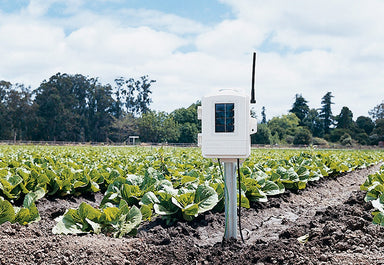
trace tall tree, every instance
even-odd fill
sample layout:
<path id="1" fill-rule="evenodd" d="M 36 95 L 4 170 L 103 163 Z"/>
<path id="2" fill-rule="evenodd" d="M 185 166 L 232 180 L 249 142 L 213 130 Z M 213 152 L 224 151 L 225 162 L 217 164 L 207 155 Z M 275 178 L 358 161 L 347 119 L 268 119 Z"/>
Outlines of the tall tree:
<path id="1" fill-rule="evenodd" d="M 137 122 L 140 138 L 143 142 L 156 142 L 154 143 L 163 142 L 177 142 L 180 135 L 178 125 L 175 121 L 172 115 L 169 115 L 164 112 L 160 112 L 150 111 L 144 114 L 139 118 Z"/>
<path id="2" fill-rule="evenodd" d="M 311 132 L 314 137 L 323 137 L 324 134 L 323 123 L 321 119 L 317 110 L 315 109 L 310 109 L 306 117 L 304 118 L 303 123 Z"/>
<path id="3" fill-rule="evenodd" d="M 340 113 L 335 119 L 337 123 L 336 127 L 342 129 L 353 129 L 354 125 L 353 117 L 353 113 L 352 112 L 348 107 L 344 106 L 341 111 Z"/>
<path id="4" fill-rule="evenodd" d="M 98 83 L 97 78 L 88 78 L 79 74 L 73 75 L 57 73 L 47 81 L 44 80 L 36 91 L 36 97 L 34 103 L 37 110 L 38 132 L 36 135 L 37 140 L 44 140 L 89 141 L 106 141 L 106 133 L 100 130 L 107 130 L 112 120 L 109 116 L 113 109 L 113 98 L 111 97 L 112 89 L 110 86 L 103 87 Z"/>
<path id="5" fill-rule="evenodd" d="M 125 81 L 123 77 L 121 77 L 114 80 L 116 85 L 114 94 L 116 98 L 113 109 L 113 116 L 117 119 L 121 119 L 124 114 L 124 110 L 123 95 L 127 92 L 124 92 L 124 85 Z"/>
<path id="6" fill-rule="evenodd" d="M 127 113 L 122 117 L 120 117 L 120 119 L 113 117 L 113 122 L 112 122 L 108 137 L 111 141 L 120 143 L 129 141 L 129 136 L 138 136 L 137 119 L 131 113 Z"/>
<path id="7" fill-rule="evenodd" d="M 17 137 L 22 140 L 22 139 L 26 139 L 29 137 L 32 118 L 33 113 L 32 108 L 32 94 L 29 89 L 20 84 L 16 84 L 16 87 L 8 92 L 6 105 L 8 118 L 9 118 L 13 136 L 14 141 L 16 141 Z"/>
<path id="8" fill-rule="evenodd" d="M 369 113 L 373 119 L 373 120 L 384 119 L 384 100 L 383 102 L 374 107 L 373 109 L 369 111 Z"/>
<path id="9" fill-rule="evenodd" d="M 7 114 L 8 110 L 6 104 L 7 106 L 6 100 L 7 102 L 7 96 L 12 86 L 10 82 L 2 80 L 1 82 L 0 80 L 0 139 L 9 139 L 10 136 L 11 138 L 12 133 L 10 129 L 9 119 Z"/>
<path id="10" fill-rule="evenodd" d="M 302 95 L 300 94 L 296 94 L 295 97 L 295 102 L 294 102 L 291 110 L 289 110 L 289 112 L 294 113 L 299 119 L 300 120 L 299 125 L 302 126 L 303 126 L 303 122 L 305 118 L 308 114 L 309 110 L 309 106 L 307 105 L 308 101 L 304 99 Z"/>
<path id="11" fill-rule="evenodd" d="M 112 97 L 112 88 L 109 84 L 104 86 L 100 84 L 96 84 L 93 88 L 89 100 L 89 114 L 88 119 L 91 136 L 92 141 L 104 142 L 108 142 L 110 140 L 108 136 L 113 120 L 113 112 L 114 100 Z"/>
<path id="12" fill-rule="evenodd" d="M 152 83 L 157 82 L 154 80 L 150 80 L 149 81 L 148 76 L 142 76 L 141 78 L 140 76 L 140 81 L 135 81 L 136 88 L 138 91 L 136 112 L 138 112 L 143 114 L 147 113 L 150 109 L 149 108 L 150 103 L 152 103 L 152 98 L 151 100 L 150 95 L 152 92 L 150 89 Z"/>
<path id="13" fill-rule="evenodd" d="M 378 141 L 384 141 L 384 119 L 377 119 L 375 123 L 375 128 L 374 128 L 370 137 L 371 139 L 371 143 L 376 145 L 380 142 Z"/>
<path id="14" fill-rule="evenodd" d="M 251 135 L 251 140 L 253 144 L 270 144 L 271 142 L 271 136 L 272 138 L 271 132 L 267 125 L 268 124 L 260 123 L 262 124 L 258 124 L 257 133 Z"/>
<path id="15" fill-rule="evenodd" d="M 291 113 L 292 114 L 283 115 L 280 117 L 273 117 L 268 123 L 268 127 L 270 130 L 272 135 L 276 135 L 277 134 L 279 138 L 279 140 L 285 140 L 287 136 L 291 136 L 294 137 L 297 128 L 299 124 L 299 120 L 295 114 Z"/>
<path id="16" fill-rule="evenodd" d="M 332 102 L 332 98 L 334 97 L 331 92 L 327 92 L 323 97 L 321 102 L 322 106 L 320 110 L 320 114 L 319 115 L 323 122 L 323 128 L 325 133 L 329 133 L 330 129 L 330 127 L 333 123 L 333 118 L 332 114 L 331 105 L 335 103 Z"/>
<path id="17" fill-rule="evenodd" d="M 181 143 L 197 143 L 197 135 L 201 128 L 199 121 L 197 118 L 197 108 L 200 104 L 200 101 L 191 105 L 187 108 L 181 108 L 177 109 L 171 113 L 175 121 L 179 126 L 180 136 L 178 140 Z"/>
<path id="18" fill-rule="evenodd" d="M 262 107 L 262 112 L 261 113 L 262 119 L 261 124 L 266 124 L 267 122 L 266 114 L 265 110 L 265 106 Z"/>
<path id="19" fill-rule="evenodd" d="M 356 123 L 357 127 L 363 130 L 364 130 L 365 133 L 369 135 L 371 133 L 375 126 L 375 124 L 370 117 L 360 116 L 356 119 Z"/>
<path id="20" fill-rule="evenodd" d="M 150 88 L 152 83 L 157 82 L 154 80 L 149 80 L 148 76 L 142 76 L 139 81 L 132 78 L 126 79 L 122 77 L 115 79 L 116 86 L 116 90 L 115 95 L 117 99 L 115 106 L 115 117 L 119 117 L 122 113 L 122 107 L 127 112 L 140 115 L 146 113 L 150 110 L 149 106 L 152 101 L 150 95 L 152 92 Z"/>
<path id="21" fill-rule="evenodd" d="M 36 91 L 36 98 L 34 103 L 38 105 L 38 110 L 37 115 L 40 122 L 40 135 L 45 140 L 49 140 L 53 141 L 60 140 L 77 141 L 81 139 L 76 138 L 80 133 L 79 125 L 81 121 L 79 115 L 81 108 L 81 104 L 78 100 L 78 95 L 84 88 L 78 84 L 81 82 L 74 82 L 76 78 L 86 78 L 80 75 L 74 76 L 58 73 L 52 76 L 48 81 L 44 80 Z"/>
<path id="22" fill-rule="evenodd" d="M 66 129 L 62 125 L 63 116 L 64 112 L 64 105 L 61 99 L 58 89 L 56 87 L 46 86 L 44 83 L 38 90 L 37 95 L 35 99 L 34 104 L 36 104 L 37 113 L 36 113 L 38 122 L 36 125 L 36 136 L 35 140 L 49 140 L 53 141 L 60 140 L 60 132 Z"/>

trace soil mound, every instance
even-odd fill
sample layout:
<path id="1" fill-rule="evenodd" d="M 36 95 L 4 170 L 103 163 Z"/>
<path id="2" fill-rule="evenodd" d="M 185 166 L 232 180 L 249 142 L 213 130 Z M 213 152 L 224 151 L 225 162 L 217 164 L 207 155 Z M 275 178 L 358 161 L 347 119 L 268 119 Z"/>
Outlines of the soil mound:
<path id="1" fill-rule="evenodd" d="M 240 240 L 233 240 L 222 242 L 225 221 L 224 214 L 210 213 L 200 216 L 191 222 L 178 222 L 168 227 L 160 218 L 141 224 L 137 236 L 116 239 L 101 235 L 89 235 L 75 236 L 53 235 L 51 231 L 55 223 L 54 218 L 63 214 L 66 209 L 76 207 L 83 201 L 98 206 L 103 194 L 86 197 L 52 198 L 44 198 L 36 203 L 43 220 L 26 226 L 6 223 L 0 226 L 0 264 L 157 264 L 336 264 L 384 264 L 384 227 L 372 225 L 371 204 L 364 202 L 364 192 L 359 191 L 359 185 L 363 183 L 367 175 L 378 170 L 379 166 L 368 168 L 331 178 L 326 178 L 309 186 L 306 190 L 297 192 L 287 192 L 277 197 L 273 197 L 266 203 L 253 203 L 250 209 L 242 209 L 242 224 L 245 243 Z"/>

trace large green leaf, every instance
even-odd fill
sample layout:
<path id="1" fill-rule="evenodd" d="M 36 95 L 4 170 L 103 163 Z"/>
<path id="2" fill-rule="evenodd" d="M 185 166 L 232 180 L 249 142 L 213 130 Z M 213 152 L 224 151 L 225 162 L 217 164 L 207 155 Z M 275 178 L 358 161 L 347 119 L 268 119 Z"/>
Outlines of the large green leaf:
<path id="1" fill-rule="evenodd" d="M 11 203 L 6 200 L 4 200 L 0 199 L 0 225 L 8 221 L 12 223 L 14 219 L 15 216 L 14 209 Z"/>
<path id="2" fill-rule="evenodd" d="M 89 220 L 96 221 L 102 216 L 100 215 L 102 215 L 100 210 L 94 208 L 90 205 L 84 202 L 82 202 L 79 207 L 78 212 L 78 213 L 80 217 L 84 222 L 85 218 L 88 218 Z"/>
<path id="3" fill-rule="evenodd" d="M 198 214 L 199 208 L 198 204 L 191 204 L 182 209 L 182 214 L 184 219 L 188 221 L 190 221 L 194 219 Z"/>
<path id="4" fill-rule="evenodd" d="M 172 194 L 164 192 L 160 192 L 158 193 L 159 197 L 158 196 L 159 203 L 155 203 L 153 207 L 154 207 L 155 213 L 161 215 L 171 215 L 176 213 L 179 209 L 179 207 L 175 205 L 172 201 L 173 196 L 172 195 Z"/>
<path id="5" fill-rule="evenodd" d="M 90 205 L 84 202 L 80 204 L 79 209 L 70 209 L 62 216 L 56 219 L 57 223 L 53 229 L 53 233 L 58 234 L 72 234 L 87 233 L 91 232 L 98 233 L 102 230 L 99 223 L 103 213 L 99 210 L 94 208 Z"/>
<path id="6" fill-rule="evenodd" d="M 15 211 L 15 215 L 14 222 L 23 225 L 29 224 L 27 223 L 37 222 L 41 219 L 37 208 L 34 203 L 28 208 L 24 208 L 14 207 Z"/>
<path id="7" fill-rule="evenodd" d="M 245 180 L 246 190 L 246 195 L 250 201 L 259 202 L 265 202 L 268 200 L 266 195 L 261 189 L 261 187 L 258 182 L 254 179 L 250 178 L 246 178 Z"/>
<path id="8" fill-rule="evenodd" d="M 136 206 L 132 206 L 128 213 L 126 215 L 122 215 L 121 221 L 119 224 L 119 228 L 117 232 L 115 232 L 114 236 L 119 238 L 131 232 L 138 227 L 142 220 L 142 215 L 140 210 Z"/>
<path id="9" fill-rule="evenodd" d="M 139 201 L 142 196 L 143 196 L 144 192 L 140 190 L 139 186 L 135 185 L 123 184 L 120 191 L 121 195 L 121 198 L 127 202 L 130 205 L 138 204 Z"/>
<path id="10" fill-rule="evenodd" d="M 72 216 L 73 211 L 68 211 L 62 216 L 58 217 L 55 219 L 56 223 L 52 230 L 53 234 L 75 234 L 84 233 L 81 228 L 82 228 L 81 224 L 77 222 L 77 218 L 75 218 L 73 214 Z"/>
<path id="11" fill-rule="evenodd" d="M 108 207 L 101 210 L 103 211 L 103 215 L 100 218 L 101 222 L 108 223 L 114 222 L 114 221 L 118 219 L 120 212 L 119 208 L 115 207 Z"/>
<path id="12" fill-rule="evenodd" d="M 142 214 L 142 219 L 145 220 L 150 220 L 152 216 L 152 207 L 148 205 L 141 205 L 140 210 Z"/>
<path id="13" fill-rule="evenodd" d="M 45 190 L 42 188 L 40 188 L 33 192 L 29 192 L 24 198 L 23 205 L 23 207 L 28 208 L 30 208 L 34 202 L 35 203 L 38 200 L 44 197 L 45 195 Z"/>
<path id="14" fill-rule="evenodd" d="M 261 189 L 267 196 L 280 194 L 284 192 L 285 190 L 284 185 L 280 186 L 275 182 L 267 180 L 264 184 L 262 188 Z"/>
<path id="15" fill-rule="evenodd" d="M 15 175 L 7 174 L 4 178 L 0 178 L 0 181 L 2 189 L 2 193 L 9 199 L 18 199 L 21 192 L 21 188 L 19 186 L 23 181 L 22 177 L 18 176 L 20 175 Z"/>
<path id="16" fill-rule="evenodd" d="M 384 212 L 376 212 L 372 213 L 374 214 L 373 222 L 374 224 L 378 224 L 382 226 L 384 226 Z"/>
<path id="17" fill-rule="evenodd" d="M 248 208 L 250 208 L 250 203 L 247 197 L 242 194 L 241 197 L 241 207 Z M 237 193 L 237 201 L 239 201 L 239 197 Z M 238 206 L 238 203 L 237 204 Z"/>
<path id="18" fill-rule="evenodd" d="M 218 196 L 218 195 L 215 190 L 211 187 L 207 185 L 199 185 L 196 191 L 195 199 L 194 201 L 198 206 L 198 212 L 199 214 L 210 210 L 214 208 L 219 201 Z"/>

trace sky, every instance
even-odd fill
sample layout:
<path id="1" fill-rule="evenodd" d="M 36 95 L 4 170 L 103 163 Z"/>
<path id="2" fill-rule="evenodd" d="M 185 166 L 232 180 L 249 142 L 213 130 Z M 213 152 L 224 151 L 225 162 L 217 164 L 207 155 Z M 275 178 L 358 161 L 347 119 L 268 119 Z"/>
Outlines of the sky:
<path id="1" fill-rule="evenodd" d="M 257 51 L 256 76 L 256 104 L 253 108 L 260 118 L 261 107 L 265 106 L 267 119 L 285 114 L 290 110 L 297 94 L 301 94 L 308 102 L 309 108 L 321 108 L 321 98 L 329 91 L 334 95 L 332 109 L 334 115 L 339 114 L 342 107 L 347 106 L 353 111 L 355 120 L 358 116 L 368 116 L 368 112 L 384 100 L 384 29 L 382 21 L 384 1 L 380 0 L 289 0 L 59 0 L 0 0 L 0 79 L 29 86 L 33 89 L 56 73 L 79 74 L 91 77 L 98 77 L 102 84 L 113 83 L 117 77 L 136 78 L 145 75 L 157 81 L 152 86 L 152 109 L 169 112 L 181 107 L 187 107 L 201 98 L 222 88 L 234 88 L 249 91 L 251 86 L 252 54 Z"/>

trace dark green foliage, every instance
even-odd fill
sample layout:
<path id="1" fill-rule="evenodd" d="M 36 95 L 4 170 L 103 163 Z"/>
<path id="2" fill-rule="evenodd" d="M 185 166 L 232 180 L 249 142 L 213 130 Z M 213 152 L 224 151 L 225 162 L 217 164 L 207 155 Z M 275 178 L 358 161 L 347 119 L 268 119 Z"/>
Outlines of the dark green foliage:
<path id="1" fill-rule="evenodd" d="M 178 125 L 180 134 L 178 141 L 180 143 L 197 143 L 197 135 L 201 129 L 201 124 L 197 117 L 197 107 L 202 104 L 198 102 L 191 105 L 187 108 L 181 108 L 177 109 L 170 114 Z"/>
<path id="2" fill-rule="evenodd" d="M 261 123 L 264 124 L 268 123 L 267 122 L 267 120 L 265 110 L 265 106 L 262 107 L 262 112 L 261 113 L 262 119 Z"/>
<path id="3" fill-rule="evenodd" d="M 137 122 L 139 134 L 140 134 L 140 139 L 144 142 L 152 142 L 157 143 L 161 142 L 163 143 L 168 142 L 175 143 L 179 138 L 180 134 L 178 125 L 175 121 L 173 117 L 164 112 L 159 112 L 151 111 L 143 115 L 139 118 Z"/>
<path id="4" fill-rule="evenodd" d="M 334 97 L 331 92 L 327 92 L 322 99 L 321 103 L 322 105 L 321 110 L 320 108 L 320 113 L 319 115 L 321 119 L 323 124 L 323 128 L 325 133 L 329 133 L 330 129 L 330 127 L 333 123 L 333 120 L 331 106 L 333 104 L 332 99 Z"/>
<path id="5" fill-rule="evenodd" d="M 345 146 L 349 146 L 353 145 L 353 141 L 351 136 L 347 133 L 344 133 L 340 138 L 340 143 Z"/>
<path id="6" fill-rule="evenodd" d="M 36 97 L 34 103 L 36 110 L 37 122 L 37 131 L 35 136 L 35 140 L 47 140 L 54 141 L 58 140 L 65 141 L 107 141 L 107 132 L 112 121 L 112 110 L 113 106 L 112 89 L 110 85 L 102 86 L 95 78 L 88 78 L 82 75 L 71 75 L 58 73 L 50 78 L 48 81 L 43 81 L 40 86 L 36 91 Z"/>
<path id="7" fill-rule="evenodd" d="M 376 120 L 376 124 L 374 130 L 373 128 L 373 133 L 378 135 L 382 137 L 384 137 L 384 118 L 382 119 Z"/>
<path id="8" fill-rule="evenodd" d="M 356 119 L 356 123 L 357 127 L 363 130 L 364 130 L 365 133 L 369 135 L 372 131 L 375 126 L 375 124 L 370 117 L 360 116 Z"/>
<path id="9" fill-rule="evenodd" d="M 201 123 L 197 118 L 197 108 L 201 102 L 194 103 L 187 108 L 179 108 L 170 113 L 151 111 L 149 106 L 152 101 L 151 96 L 151 86 L 155 81 L 146 76 L 142 76 L 138 80 L 122 77 L 115 79 L 114 86 L 101 84 L 97 78 L 92 78 L 77 74 L 73 75 L 57 73 L 41 83 L 37 89 L 33 91 L 21 84 L 12 84 L 6 81 L 0 81 L 0 140 L 70 141 L 79 142 L 128 142 L 129 136 L 140 136 L 139 142 L 147 142 L 197 143 L 197 134 L 201 131 Z M 354 123 L 352 111 L 347 107 L 343 107 L 339 115 L 333 118 L 331 108 L 333 95 L 329 92 L 322 98 L 320 110 L 310 109 L 302 95 L 296 93 L 294 104 L 288 114 L 273 118 L 267 122 L 265 107 L 262 107 L 261 116 L 258 133 L 252 136 L 252 143 L 263 144 L 279 144 L 308 143 L 308 138 L 302 139 L 305 135 L 320 138 L 339 143 L 342 136 L 347 133 L 354 143 L 375 145 L 384 140 L 383 110 L 384 103 L 379 104 L 369 112 L 373 119 L 361 115 Z M 252 109 L 251 116 L 256 117 L 256 113 Z M 308 130 L 302 135 L 304 127 Z"/>
<path id="10" fill-rule="evenodd" d="M 369 113 L 374 120 L 383 119 L 384 119 L 384 100 L 383 102 L 374 107 L 373 109 L 369 111 Z"/>
<path id="11" fill-rule="evenodd" d="M 265 124 L 258 124 L 257 133 L 251 136 L 252 144 L 270 144 L 271 142 L 271 136 L 272 138 L 271 132 L 267 125 Z"/>
<path id="12" fill-rule="evenodd" d="M 343 129 L 335 128 L 337 129 L 332 130 L 330 134 L 329 140 L 332 142 L 339 142 L 342 136 L 347 133 L 349 136 L 350 132 L 350 131 Z"/>
<path id="13" fill-rule="evenodd" d="M 310 109 L 307 115 L 304 119 L 303 122 L 303 126 L 306 126 L 311 132 L 314 137 L 323 137 L 324 133 L 323 121 L 321 119 L 317 110 L 315 109 Z"/>
<path id="14" fill-rule="evenodd" d="M 125 111 L 129 113 L 140 115 L 140 114 L 144 114 L 150 111 L 149 106 L 152 101 L 149 95 L 153 92 L 150 89 L 152 83 L 157 82 L 154 80 L 149 80 L 147 76 L 142 76 L 139 81 L 132 78 L 126 79 L 122 77 L 115 79 L 116 87 L 115 95 L 116 97 L 116 102 L 114 102 L 114 115 L 117 119 L 121 117 Z"/>
<path id="15" fill-rule="evenodd" d="M 300 120 L 299 125 L 302 126 L 304 125 L 304 119 L 305 119 L 309 112 L 309 106 L 307 105 L 308 101 L 304 99 L 302 95 L 300 94 L 296 94 L 295 97 L 295 101 L 293 105 L 291 110 L 289 110 L 289 112 L 294 113 L 299 119 Z"/>
<path id="16" fill-rule="evenodd" d="M 312 136 L 310 131 L 306 128 L 302 127 L 299 127 L 293 141 L 293 144 L 298 145 L 307 145 L 311 144 L 312 140 Z"/>
<path id="17" fill-rule="evenodd" d="M 0 138 L 3 139 L 9 139 L 11 134 L 11 132 L 9 129 L 9 119 L 8 121 L 7 116 L 6 97 L 8 92 L 11 87 L 11 83 L 4 81 L 0 81 Z"/>
<path id="18" fill-rule="evenodd" d="M 32 94 L 28 88 L 26 88 L 22 85 L 17 84 L 14 89 L 8 91 L 7 96 L 6 109 L 7 117 L 10 128 L 9 128 L 12 132 L 13 140 L 15 141 L 18 139 L 28 139 L 31 132 L 33 126 L 32 122 L 34 118 L 34 114 L 32 110 Z"/>
<path id="19" fill-rule="evenodd" d="M 341 111 L 339 115 L 335 118 L 337 122 L 337 128 L 346 129 L 351 129 L 354 127 L 353 114 L 351 110 L 347 107 L 344 106 Z"/>
<path id="20" fill-rule="evenodd" d="M 299 121 L 300 121 L 295 114 L 292 113 L 287 115 L 283 115 L 280 117 L 275 117 L 271 119 L 268 123 L 268 126 L 270 130 L 272 135 L 278 135 L 280 141 L 284 140 L 288 136 L 294 136 L 296 132 L 297 126 L 299 125 Z"/>
<path id="21" fill-rule="evenodd" d="M 369 135 L 368 134 L 364 132 L 365 133 L 359 133 L 355 136 L 355 140 L 361 145 L 369 145 L 370 143 Z"/>
<path id="22" fill-rule="evenodd" d="M 379 119 L 375 121 L 377 122 L 376 123 L 375 128 L 374 128 L 370 137 L 371 141 L 371 144 L 377 145 L 379 142 L 380 141 L 384 141 L 384 119 Z"/>
<path id="23" fill-rule="evenodd" d="M 95 78 L 89 78 L 79 74 L 73 75 L 57 73 L 41 83 L 39 87 L 32 93 L 28 88 L 18 84 L 14 85 L 5 81 L 0 81 L 0 139 L 59 141 L 75 141 L 79 142 L 90 141 L 100 142 L 119 141 L 124 141 L 137 130 L 135 114 L 146 114 L 149 110 L 149 105 L 152 101 L 150 97 L 151 92 L 150 87 L 154 80 L 149 80 L 147 76 L 143 76 L 138 80 L 121 78 L 116 80 L 117 87 L 115 91 L 109 84 L 103 85 Z"/>

